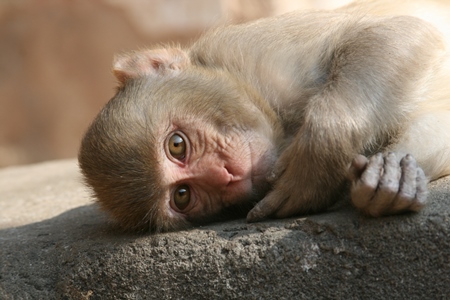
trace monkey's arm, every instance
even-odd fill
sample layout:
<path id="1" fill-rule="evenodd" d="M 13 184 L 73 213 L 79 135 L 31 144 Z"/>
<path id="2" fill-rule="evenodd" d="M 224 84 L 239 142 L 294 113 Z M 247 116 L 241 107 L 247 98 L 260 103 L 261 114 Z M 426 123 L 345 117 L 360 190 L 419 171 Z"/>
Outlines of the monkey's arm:
<path id="1" fill-rule="evenodd" d="M 247 217 L 249 221 L 255 221 L 271 215 L 281 217 L 322 210 L 334 202 L 345 184 L 348 165 L 353 158 L 396 133 L 405 124 L 408 113 L 416 107 L 415 99 L 420 99 L 427 77 L 433 69 L 442 50 L 442 44 L 440 38 L 431 27 L 417 19 L 409 17 L 394 17 L 377 24 L 373 23 L 359 28 L 347 35 L 346 39 L 337 45 L 330 63 L 328 81 L 320 92 L 311 98 L 304 111 L 304 122 L 293 141 L 280 156 L 274 174 L 274 188 L 262 201 L 257 204 Z"/>

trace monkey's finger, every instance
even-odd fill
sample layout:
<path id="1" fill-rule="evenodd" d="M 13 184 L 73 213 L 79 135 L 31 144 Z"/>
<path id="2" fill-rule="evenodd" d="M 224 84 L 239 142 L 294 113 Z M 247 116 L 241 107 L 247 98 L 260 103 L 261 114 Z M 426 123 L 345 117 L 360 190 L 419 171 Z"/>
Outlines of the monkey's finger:
<path id="1" fill-rule="evenodd" d="M 355 207 L 362 209 L 366 208 L 370 203 L 375 194 L 376 190 L 378 186 L 383 166 L 383 158 L 381 153 L 378 153 L 370 158 L 365 169 L 359 178 L 355 179 L 352 183 L 351 192 L 351 199 Z"/>
<path id="2" fill-rule="evenodd" d="M 390 213 L 395 213 L 403 211 L 407 209 L 411 206 L 416 196 L 417 184 L 417 175 L 418 177 L 417 168 L 417 164 L 414 158 L 410 155 L 406 155 L 400 162 L 400 166 L 402 171 L 402 175 L 400 180 L 400 184 L 399 191 L 395 200 L 390 210 Z"/>
<path id="3" fill-rule="evenodd" d="M 275 189 L 274 191 L 270 192 L 267 196 L 258 203 L 255 206 L 247 215 L 247 222 L 251 223 L 260 221 L 272 215 L 281 207 L 285 200 Z"/>
<path id="4" fill-rule="evenodd" d="M 284 161 L 283 159 L 279 159 L 277 163 L 275 164 L 274 168 L 270 174 L 267 178 L 268 182 L 271 184 L 273 184 L 282 176 L 286 169 L 287 165 Z"/>
<path id="5" fill-rule="evenodd" d="M 401 170 L 395 154 L 390 152 L 384 159 L 383 173 L 380 180 L 376 193 L 373 199 L 370 203 L 366 210 L 368 214 L 376 217 L 384 214 L 388 212 L 394 202 L 399 191 L 400 182 L 401 174 Z"/>
<path id="6" fill-rule="evenodd" d="M 413 203 L 409 208 L 409 210 L 414 211 L 420 211 L 425 205 L 427 201 L 428 191 L 427 186 L 428 180 L 424 172 L 421 168 L 417 168 L 416 186 L 417 184 L 415 201 Z"/>
<path id="7" fill-rule="evenodd" d="M 349 167 L 347 176 L 350 181 L 354 181 L 360 178 L 367 165 L 369 161 L 370 160 L 366 157 L 362 155 L 357 155 L 352 161 L 350 167 Z"/>

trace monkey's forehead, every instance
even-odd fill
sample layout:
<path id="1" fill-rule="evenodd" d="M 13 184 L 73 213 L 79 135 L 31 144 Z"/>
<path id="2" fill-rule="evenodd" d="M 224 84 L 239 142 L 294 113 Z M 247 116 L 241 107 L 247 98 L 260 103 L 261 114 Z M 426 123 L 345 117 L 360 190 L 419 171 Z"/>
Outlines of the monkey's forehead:
<path id="1" fill-rule="evenodd" d="M 224 115 L 234 115 L 241 111 L 250 111 L 253 107 L 252 101 L 248 101 L 250 96 L 242 83 L 237 82 L 220 72 L 215 72 L 208 70 L 198 70 L 194 68 L 173 76 L 150 77 L 150 76 L 137 78 L 129 81 L 115 96 L 111 101 L 117 103 L 113 105 L 119 110 L 123 110 L 122 114 L 128 114 L 125 118 L 148 125 L 157 126 L 172 116 L 181 116 L 212 117 L 218 120 Z"/>

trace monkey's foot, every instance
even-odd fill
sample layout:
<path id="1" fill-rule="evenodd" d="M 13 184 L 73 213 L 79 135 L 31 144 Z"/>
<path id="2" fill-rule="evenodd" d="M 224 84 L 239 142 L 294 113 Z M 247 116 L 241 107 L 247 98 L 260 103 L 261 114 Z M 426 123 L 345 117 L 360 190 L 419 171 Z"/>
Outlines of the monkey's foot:
<path id="1" fill-rule="evenodd" d="M 410 155 L 403 157 L 399 163 L 394 153 L 390 153 L 383 158 L 382 154 L 378 153 L 369 159 L 361 155 L 357 156 L 353 161 L 349 169 L 349 177 L 352 182 L 351 191 L 351 198 L 355 207 L 370 215 L 375 217 L 379 216 L 399 213 L 407 211 L 418 211 L 424 207 L 427 197 L 427 185 L 428 181 L 422 169 L 416 163 L 415 159 Z"/>

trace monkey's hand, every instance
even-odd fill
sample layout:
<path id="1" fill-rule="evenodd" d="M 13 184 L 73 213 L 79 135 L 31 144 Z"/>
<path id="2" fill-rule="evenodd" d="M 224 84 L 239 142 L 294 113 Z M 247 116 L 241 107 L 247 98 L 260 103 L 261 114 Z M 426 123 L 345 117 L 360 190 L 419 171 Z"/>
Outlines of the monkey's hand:
<path id="1" fill-rule="evenodd" d="M 350 167 L 348 176 L 351 181 L 351 199 L 355 207 L 370 215 L 375 217 L 409 211 L 419 211 L 425 205 L 427 197 L 427 185 L 428 181 L 422 169 L 418 167 L 414 158 L 410 154 L 403 157 L 399 163 L 394 153 L 390 153 L 384 157 L 379 153 L 368 159 L 361 155 L 357 156 L 353 161 Z"/>
<path id="2" fill-rule="evenodd" d="M 328 170 L 324 170 L 324 173 L 317 169 L 315 163 L 304 163 L 311 157 L 299 152 L 295 144 L 284 151 L 278 160 L 269 181 L 273 187 L 271 191 L 259 202 L 255 206 L 247 215 L 247 222 L 254 222 L 260 221 L 268 217 L 283 218 L 295 215 L 319 211 L 324 209 L 330 205 L 330 196 L 337 186 L 333 186 L 323 183 L 325 179 L 333 178 Z M 338 183 L 338 180 L 330 180 L 333 183 Z M 341 182 L 345 182 L 345 177 L 343 176 Z"/>

